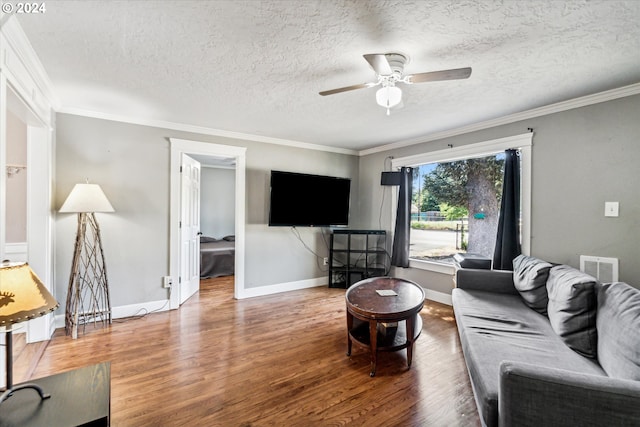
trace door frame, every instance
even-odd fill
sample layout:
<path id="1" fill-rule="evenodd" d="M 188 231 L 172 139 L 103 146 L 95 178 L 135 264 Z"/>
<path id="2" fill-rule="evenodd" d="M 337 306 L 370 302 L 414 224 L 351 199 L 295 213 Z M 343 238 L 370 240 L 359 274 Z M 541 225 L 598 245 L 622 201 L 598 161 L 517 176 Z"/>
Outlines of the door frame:
<path id="1" fill-rule="evenodd" d="M 180 292 L 180 304 L 183 304 L 186 300 L 199 291 L 200 287 L 200 241 L 201 229 L 200 224 L 201 178 L 201 163 L 190 156 L 183 153 L 181 157 L 181 215 L 180 228 L 181 234 L 180 239 L 181 255 L 181 277 L 179 290 Z M 194 179 L 196 176 L 197 194 L 194 195 L 193 190 Z M 188 249 L 184 246 L 187 242 L 185 238 L 185 231 L 188 236 Z M 197 216 L 197 223 L 193 222 Z M 183 276 L 187 272 L 188 278 Z M 197 174 L 193 173 L 197 170 Z M 184 182 L 188 179 L 188 183 Z"/>
<path id="2" fill-rule="evenodd" d="M 54 257 L 53 246 L 55 237 L 53 223 L 54 214 L 53 197 L 55 142 L 53 129 L 47 117 L 40 114 L 27 99 L 19 87 L 8 80 L 4 74 L 0 73 L 0 137 L 0 216 L 0 260 L 6 258 L 5 248 L 6 238 L 4 227 L 6 219 L 6 160 L 5 151 L 7 146 L 6 119 L 8 111 L 12 111 L 27 127 L 26 141 L 27 155 L 26 169 L 27 181 L 27 214 L 26 258 L 30 266 L 43 282 L 46 288 L 57 297 L 54 284 L 53 265 Z M 55 330 L 55 319 L 52 314 L 25 322 L 26 342 L 30 343 L 49 340 Z"/>
<path id="3" fill-rule="evenodd" d="M 180 240 L 181 186 L 180 173 L 180 167 L 182 155 L 201 155 L 235 159 L 235 273 L 234 284 L 234 298 L 238 299 L 244 290 L 245 233 L 245 192 L 246 147 L 233 146 L 174 138 L 169 138 L 170 144 L 170 208 L 169 219 L 170 223 L 169 230 L 170 234 L 169 245 L 169 273 L 173 283 L 170 295 L 170 309 L 177 309 L 180 304 L 180 288 L 179 277 L 181 269 Z"/>

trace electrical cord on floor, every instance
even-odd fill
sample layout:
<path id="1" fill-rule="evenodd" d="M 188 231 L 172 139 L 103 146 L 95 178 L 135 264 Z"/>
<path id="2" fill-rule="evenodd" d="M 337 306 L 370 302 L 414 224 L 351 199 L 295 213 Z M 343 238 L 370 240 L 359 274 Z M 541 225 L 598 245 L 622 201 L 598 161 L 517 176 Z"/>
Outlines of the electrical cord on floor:
<path id="1" fill-rule="evenodd" d="M 112 323 L 124 323 L 124 321 L 141 319 L 145 317 L 149 314 L 164 311 L 165 308 L 170 302 L 173 287 L 169 287 L 169 294 L 168 298 L 162 307 L 149 311 L 145 308 L 139 309 L 135 314 L 115 320 L 112 320 Z"/>

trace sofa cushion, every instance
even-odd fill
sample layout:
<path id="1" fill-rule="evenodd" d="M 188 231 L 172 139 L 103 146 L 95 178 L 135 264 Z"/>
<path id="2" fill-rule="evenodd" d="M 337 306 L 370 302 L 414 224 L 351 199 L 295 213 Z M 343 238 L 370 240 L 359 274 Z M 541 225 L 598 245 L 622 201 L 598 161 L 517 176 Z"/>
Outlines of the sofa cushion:
<path id="1" fill-rule="evenodd" d="M 600 366 L 593 360 L 581 356 L 567 347 L 551 328 L 549 321 L 546 317 L 527 307 L 519 295 L 489 292 L 477 290 L 453 289 L 452 294 L 453 306 L 464 355 L 483 425 L 490 426 L 498 426 L 498 396 L 500 377 L 500 363 L 504 360 L 524 362 L 549 367 L 602 376 L 606 375 Z"/>
<path id="2" fill-rule="evenodd" d="M 547 309 L 550 322 L 553 329 L 570 348 L 584 356 L 595 358 L 597 353 L 596 308 L 596 298 L 595 287 L 597 280 L 591 276 L 567 265 L 558 265 L 551 268 L 546 286 L 549 300 Z"/>
<path id="3" fill-rule="evenodd" d="M 625 283 L 618 282 L 599 286 L 597 297 L 597 307 L 596 324 L 598 336 L 598 358 L 601 365 L 608 375 L 615 378 L 640 381 L 640 290 L 634 288 Z"/>
<path id="4" fill-rule="evenodd" d="M 547 294 L 546 284 L 552 265 L 545 261 L 532 257 L 524 255 L 519 255 L 513 261 L 513 279 L 514 285 L 520 294 L 526 305 L 542 314 L 547 314 L 548 295 Z"/>

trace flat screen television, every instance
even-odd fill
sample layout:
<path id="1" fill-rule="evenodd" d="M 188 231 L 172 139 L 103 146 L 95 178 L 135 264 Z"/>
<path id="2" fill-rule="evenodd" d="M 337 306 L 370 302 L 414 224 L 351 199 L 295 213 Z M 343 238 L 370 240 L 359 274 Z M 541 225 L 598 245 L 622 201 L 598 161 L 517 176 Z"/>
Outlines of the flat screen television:
<path id="1" fill-rule="evenodd" d="M 350 194 L 350 179 L 327 176 L 315 175 L 278 171 L 271 171 L 270 190 L 269 226 L 300 226 L 313 227 L 344 226 L 348 225 Z"/>

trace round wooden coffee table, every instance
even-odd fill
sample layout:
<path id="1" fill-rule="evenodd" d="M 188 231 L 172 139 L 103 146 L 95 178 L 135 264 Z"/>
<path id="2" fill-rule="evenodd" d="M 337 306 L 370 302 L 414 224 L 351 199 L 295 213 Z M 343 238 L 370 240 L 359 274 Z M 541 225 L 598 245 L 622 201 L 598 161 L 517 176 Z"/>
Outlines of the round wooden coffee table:
<path id="1" fill-rule="evenodd" d="M 407 348 L 407 366 L 411 368 L 413 343 L 419 336 L 422 329 L 422 320 L 418 313 L 423 308 L 425 297 L 424 289 L 416 283 L 403 279 L 384 277 L 377 277 L 360 281 L 349 288 L 346 293 L 348 343 L 347 356 L 351 356 L 352 341 L 371 350 L 371 366 L 370 377 L 375 376 L 378 351 L 396 351 Z M 396 295 L 382 296 L 390 291 Z"/>

